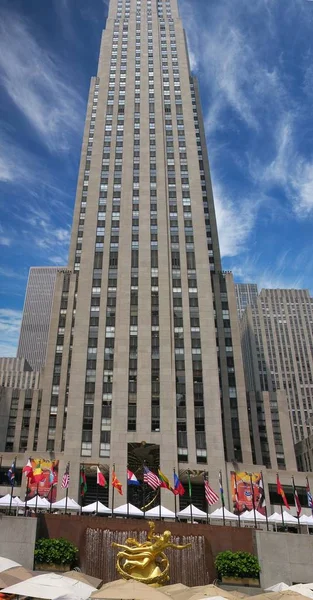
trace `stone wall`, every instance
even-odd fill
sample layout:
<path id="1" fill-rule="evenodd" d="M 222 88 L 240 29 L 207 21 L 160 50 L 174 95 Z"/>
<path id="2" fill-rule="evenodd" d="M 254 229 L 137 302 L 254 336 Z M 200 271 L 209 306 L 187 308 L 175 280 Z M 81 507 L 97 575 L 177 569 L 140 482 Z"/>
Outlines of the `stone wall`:
<path id="1" fill-rule="evenodd" d="M 26 568 L 33 570 L 33 562 L 36 537 L 37 519 L 25 517 L 7 516 L 0 515 L 0 556 L 6 557 L 19 563 Z"/>
<path id="2" fill-rule="evenodd" d="M 261 568 L 261 575 L 260 577 L 261 587 L 265 588 L 282 581 L 289 585 L 296 583 L 311 583 L 313 579 L 313 536 L 306 534 L 279 533 L 263 531 L 257 531 L 255 534 L 257 552 Z"/>

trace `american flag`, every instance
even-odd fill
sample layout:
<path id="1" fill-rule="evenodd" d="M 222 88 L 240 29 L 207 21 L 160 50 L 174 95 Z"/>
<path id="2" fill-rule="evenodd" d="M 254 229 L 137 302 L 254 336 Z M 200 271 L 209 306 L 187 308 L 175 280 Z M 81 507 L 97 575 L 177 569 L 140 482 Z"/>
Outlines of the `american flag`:
<path id="1" fill-rule="evenodd" d="M 161 482 L 157 475 L 155 474 L 146 467 L 144 467 L 144 482 L 148 484 L 152 489 L 156 490 L 160 487 L 161 483 Z"/>
<path id="2" fill-rule="evenodd" d="M 219 498 L 218 496 L 210 486 L 208 481 L 209 480 L 205 479 L 204 484 L 205 493 L 205 497 L 207 502 L 210 506 L 218 502 Z"/>
<path id="3" fill-rule="evenodd" d="M 61 488 L 65 489 L 69 487 L 70 477 L 69 468 L 70 466 L 68 462 L 66 468 L 66 469 L 62 478 Z"/>

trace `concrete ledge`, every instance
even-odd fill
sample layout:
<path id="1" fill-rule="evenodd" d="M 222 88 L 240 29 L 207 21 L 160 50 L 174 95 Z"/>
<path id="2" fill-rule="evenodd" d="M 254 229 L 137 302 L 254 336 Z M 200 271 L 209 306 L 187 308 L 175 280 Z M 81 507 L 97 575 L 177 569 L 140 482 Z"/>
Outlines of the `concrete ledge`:
<path id="1" fill-rule="evenodd" d="M 32 517 L 0 516 L 0 556 L 6 557 L 19 563 L 24 567 L 32 570 L 33 568 L 34 553 L 36 537 L 37 523 L 37 519 Z"/>

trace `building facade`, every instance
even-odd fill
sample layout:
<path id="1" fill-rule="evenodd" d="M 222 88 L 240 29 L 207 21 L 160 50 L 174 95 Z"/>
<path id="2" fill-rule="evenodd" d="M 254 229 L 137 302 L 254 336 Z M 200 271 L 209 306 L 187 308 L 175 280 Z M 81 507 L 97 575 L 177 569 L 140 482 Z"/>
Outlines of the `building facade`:
<path id="1" fill-rule="evenodd" d="M 26 359 L 22 358 L 2 357 L 0 360 L 0 387 L 8 387 L 25 389 L 38 388 L 40 379 L 40 371 L 33 371 Z"/>
<path id="2" fill-rule="evenodd" d="M 240 319 L 247 306 L 254 303 L 257 298 L 258 294 L 258 289 L 257 284 L 253 283 L 235 283 L 235 287 L 237 306 L 237 312 Z"/>
<path id="3" fill-rule="evenodd" d="M 235 289 L 231 274 L 222 271 L 207 151 L 197 82 L 190 72 L 185 36 L 176 0 L 111 0 L 106 27 L 102 37 L 97 76 L 91 80 L 82 148 L 68 267 L 56 271 L 44 373 L 32 397 L 28 440 L 23 425 L 23 414 L 26 398 L 10 389 L 5 392 L 8 422 L 4 458 L 8 464 L 14 454 L 24 450 L 35 456 L 51 455 L 60 461 L 60 473 L 69 460 L 71 470 L 70 495 L 78 497 L 80 465 L 101 465 L 106 472 L 114 466 L 121 478 L 125 477 L 127 464 L 141 475 L 143 463 L 171 475 L 174 466 L 180 473 L 209 471 L 211 484 L 217 489 L 219 469 L 226 475 L 226 463 L 252 465 L 260 457 L 252 454 Z M 12 435 L 12 425 L 15 418 L 16 434 Z"/>
<path id="4" fill-rule="evenodd" d="M 295 444 L 307 437 L 312 432 L 313 397 L 313 303 L 308 290 L 276 289 L 274 290 L 262 290 L 256 302 L 252 305 L 248 306 L 242 318 L 241 323 L 242 346 L 245 368 L 247 391 L 254 391 L 283 394 L 288 409 L 293 440 Z"/>
<path id="5" fill-rule="evenodd" d="M 44 366 L 45 362 L 51 315 L 52 304 L 56 277 L 58 271 L 61 267 L 31 267 L 29 274 L 23 312 L 17 355 L 18 358 L 26 358 L 34 371 L 38 371 Z"/>

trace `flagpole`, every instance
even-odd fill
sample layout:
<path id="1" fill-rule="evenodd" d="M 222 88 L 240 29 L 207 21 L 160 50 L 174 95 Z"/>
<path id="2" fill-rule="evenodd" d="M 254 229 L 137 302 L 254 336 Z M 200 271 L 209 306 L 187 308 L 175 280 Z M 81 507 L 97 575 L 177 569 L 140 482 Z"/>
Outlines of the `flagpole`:
<path id="1" fill-rule="evenodd" d="M 219 474 L 220 488 L 220 492 L 222 504 L 223 523 L 223 526 L 225 526 L 225 506 L 224 495 L 222 477 L 222 472 L 220 469 Z"/>
<path id="2" fill-rule="evenodd" d="M 177 495 L 178 494 L 174 493 L 175 510 L 175 523 L 177 520 Z M 173 468 L 174 480 L 174 491 L 175 489 L 175 474 L 176 476 L 175 468 Z"/>
<path id="3" fill-rule="evenodd" d="M 294 497 L 297 513 L 298 526 L 298 530 L 299 534 L 301 534 L 300 517 L 297 503 L 296 502 L 296 489 L 293 475 L 292 477 L 292 481 L 293 487 Z"/>
<path id="4" fill-rule="evenodd" d="M 114 515 L 114 493 L 115 489 L 113 485 L 112 486 L 112 514 L 112 518 Z M 115 474 L 115 464 L 113 464 L 113 471 Z M 127 496 L 127 501 L 128 499 L 128 494 Z M 128 505 L 128 502 L 127 503 Z"/>
<path id="5" fill-rule="evenodd" d="M 38 499 L 39 487 L 39 482 L 37 482 L 36 493 L 35 509 L 35 514 L 37 514 Z"/>
<path id="6" fill-rule="evenodd" d="M 191 522 L 193 525 L 193 521 L 192 504 L 192 490 L 190 476 L 190 471 L 188 468 L 188 488 L 189 494 L 190 508 L 190 512 Z"/>
<path id="7" fill-rule="evenodd" d="M 13 472 L 12 474 L 13 476 L 11 480 L 11 491 L 10 498 L 9 511 L 9 515 L 11 515 L 11 511 L 12 505 L 13 495 L 15 479 L 16 465 L 16 461 L 17 457 L 15 457 L 13 463 Z"/>
<path id="8" fill-rule="evenodd" d="M 206 519 L 207 525 L 209 522 L 209 505 L 207 500 L 205 497 L 206 501 L 206 511 L 207 515 Z M 204 486 L 205 484 L 205 478 L 206 476 L 208 483 L 209 481 L 209 473 L 208 471 L 204 473 Z"/>
<path id="9" fill-rule="evenodd" d="M 26 516 L 27 506 L 26 501 L 27 503 L 27 499 L 29 487 L 29 479 L 30 479 L 29 475 L 27 475 L 26 480 L 26 487 L 24 499 L 24 516 Z"/>
<path id="10" fill-rule="evenodd" d="M 65 508 L 65 514 L 67 514 L 68 495 L 68 491 L 69 481 L 68 479 L 66 490 Z M 68 475 L 70 472 L 70 462 L 68 462 Z"/>
<path id="11" fill-rule="evenodd" d="M 265 505 L 265 513 L 266 519 L 267 531 L 269 531 L 268 514 L 267 510 L 267 506 L 265 494 L 265 489 L 264 484 L 263 473 L 261 470 L 261 478 L 263 490 Z"/>
<path id="12" fill-rule="evenodd" d="M 257 525 L 256 514 L 255 506 L 254 491 L 252 477 L 252 473 L 249 473 L 250 482 L 252 497 L 252 504 L 253 508 L 254 518 L 255 529 L 257 529 Z"/>
<path id="13" fill-rule="evenodd" d="M 308 504 L 308 508 L 311 508 L 311 512 L 313 517 L 313 506 L 311 501 L 310 503 L 310 499 L 308 493 L 309 493 L 311 497 L 310 488 L 308 477 L 306 477 L 307 487 L 307 496 Z"/>
<path id="14" fill-rule="evenodd" d="M 96 481 L 96 516 L 98 513 L 98 496 L 99 492 L 98 479 L 98 472 L 97 470 Z M 99 469 L 99 465 L 98 463 L 98 467 Z"/>
<path id="15" fill-rule="evenodd" d="M 145 485 L 144 478 L 142 484 L 143 500 L 143 507 L 144 517 L 145 519 L 146 507 L 146 500 L 145 495 L 146 497 L 145 490 Z M 143 466 L 145 466 L 145 460 L 143 463 Z M 143 471 L 143 475 L 144 477 L 144 473 Z"/>
<path id="16" fill-rule="evenodd" d="M 160 522 L 162 518 L 161 507 L 161 484 L 159 487 L 159 516 Z M 160 464 L 158 470 L 159 473 L 160 468 Z"/>
<path id="17" fill-rule="evenodd" d="M 51 515 L 52 509 L 52 497 L 53 483 L 50 488 L 50 509 L 49 511 Z"/>
<path id="18" fill-rule="evenodd" d="M 237 481 L 236 471 L 234 471 L 235 490 L 236 504 L 236 505 L 238 513 L 238 523 L 239 527 L 241 527 L 240 512 L 239 502 L 238 498 Z"/>

